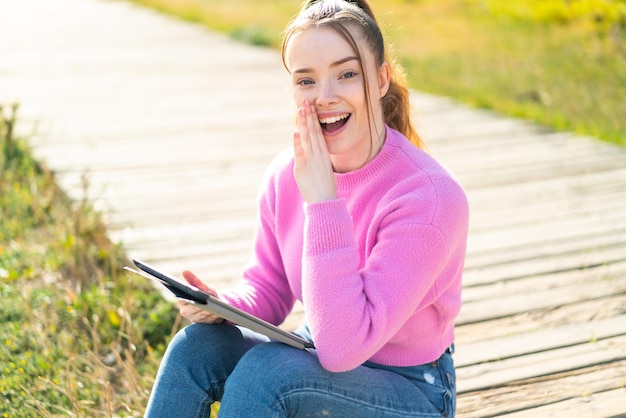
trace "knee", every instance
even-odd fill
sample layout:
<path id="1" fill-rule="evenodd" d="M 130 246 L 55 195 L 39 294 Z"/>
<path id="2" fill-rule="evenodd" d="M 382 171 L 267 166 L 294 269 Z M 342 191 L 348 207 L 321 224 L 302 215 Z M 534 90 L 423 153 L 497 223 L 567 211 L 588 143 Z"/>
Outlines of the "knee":
<path id="1" fill-rule="evenodd" d="M 249 349 L 262 342 L 267 341 L 266 337 L 261 338 L 243 329 L 227 324 L 191 324 L 179 331 L 171 341 L 164 356 L 164 363 L 175 364 L 185 367 L 197 368 L 198 366 L 217 367 L 225 370 L 232 370 L 240 359 Z"/>
<path id="2" fill-rule="evenodd" d="M 210 345 L 206 344 L 206 340 L 210 334 L 214 332 L 210 326 L 202 324 L 191 324 L 178 331 L 169 344 L 167 349 L 166 356 L 171 357 L 188 357 L 193 353 L 203 350 Z"/>
<path id="3" fill-rule="evenodd" d="M 242 339 L 241 334 L 238 329 L 230 325 L 216 324 L 191 324 L 177 332 L 177 333 L 169 344 L 165 356 L 168 362 L 174 362 L 179 364 L 194 363 L 201 359 L 211 358 L 219 355 L 224 352 L 228 353 L 236 343 L 236 341 Z"/>

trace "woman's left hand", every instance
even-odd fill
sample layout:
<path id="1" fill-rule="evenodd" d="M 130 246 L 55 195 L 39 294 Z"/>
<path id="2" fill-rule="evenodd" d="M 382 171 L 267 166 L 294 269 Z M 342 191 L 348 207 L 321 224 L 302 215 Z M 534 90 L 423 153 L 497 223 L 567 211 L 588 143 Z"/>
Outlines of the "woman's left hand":
<path id="1" fill-rule="evenodd" d="M 310 105 L 306 99 L 298 110 L 297 125 L 297 130 L 294 134 L 294 156 L 295 162 L 294 175 L 299 188 L 306 202 L 311 203 L 337 198 L 336 187 L 336 181 L 329 154 L 314 105 Z"/>
<path id="2" fill-rule="evenodd" d="M 220 323 L 224 321 L 224 320 L 216 315 L 210 313 L 199 308 L 195 305 L 181 300 L 177 300 L 180 314 L 191 322 L 196 323 L 206 323 L 204 324 Z M 219 297 L 216 291 L 205 284 L 192 272 L 185 270 L 182 275 L 188 283 L 209 294 L 217 298 Z"/>

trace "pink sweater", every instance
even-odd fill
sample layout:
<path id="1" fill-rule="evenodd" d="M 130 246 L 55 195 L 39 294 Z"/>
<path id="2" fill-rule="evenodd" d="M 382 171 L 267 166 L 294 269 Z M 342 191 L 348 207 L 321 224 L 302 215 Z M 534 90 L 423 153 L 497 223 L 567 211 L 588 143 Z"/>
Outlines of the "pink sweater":
<path id="1" fill-rule="evenodd" d="M 386 142 L 377 156 L 364 167 L 353 172 L 336 175 L 338 199 L 308 205 L 304 203 L 293 175 L 293 157 L 291 149 L 279 155 L 270 166 L 261 186 L 258 226 L 253 257 L 246 267 L 243 281 L 235 288 L 220 292 L 220 296 L 236 306 L 275 324 L 280 324 L 292 309 L 296 299 L 301 300 L 322 366 L 334 372 L 350 370 L 369 360 L 383 365 L 406 366 L 424 364 L 437 359 L 454 340 L 454 320 L 461 308 L 461 281 L 465 255 L 468 225 L 468 204 L 463 190 L 448 172 L 430 156 L 414 146 L 399 132 L 387 127 Z"/>

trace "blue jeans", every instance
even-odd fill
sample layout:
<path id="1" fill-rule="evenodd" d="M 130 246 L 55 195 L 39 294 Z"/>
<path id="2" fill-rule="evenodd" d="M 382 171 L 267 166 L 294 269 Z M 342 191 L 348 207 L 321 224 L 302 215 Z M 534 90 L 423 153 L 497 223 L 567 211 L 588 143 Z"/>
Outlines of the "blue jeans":
<path id="1" fill-rule="evenodd" d="M 276 342 L 270 342 L 268 338 L 246 329 L 225 324 L 208 325 L 192 324 L 181 330 L 170 343 L 161 363 L 147 408 L 145 417 L 209 417 L 211 403 L 221 401 L 219 417 L 311 417 L 318 416 L 341 417 L 454 417 L 456 404 L 455 375 L 451 349 L 447 350 L 437 361 L 423 365 L 407 367 L 385 366 L 368 362 L 349 372 L 332 373 L 321 367 L 314 350 L 304 351 Z M 310 340 L 307 327 L 302 327 L 296 333 Z"/>

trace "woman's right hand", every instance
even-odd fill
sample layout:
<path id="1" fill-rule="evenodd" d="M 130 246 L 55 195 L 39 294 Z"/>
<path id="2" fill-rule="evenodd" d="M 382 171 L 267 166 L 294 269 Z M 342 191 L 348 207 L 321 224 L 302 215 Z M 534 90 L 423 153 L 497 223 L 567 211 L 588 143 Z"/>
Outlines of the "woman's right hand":
<path id="1" fill-rule="evenodd" d="M 294 133 L 294 176 L 304 200 L 308 203 L 312 203 L 327 200 L 337 199 L 336 182 L 331 160 L 315 107 L 305 99 L 298 110 L 297 123 L 297 129 Z"/>
<path id="2" fill-rule="evenodd" d="M 193 304 L 178 300 L 177 302 L 181 316 L 194 323 L 202 323 L 206 324 L 219 323 L 224 322 L 223 318 L 217 316 L 199 308 Z M 184 271 L 183 276 L 188 283 L 205 292 L 215 297 L 218 297 L 217 292 L 213 289 L 209 287 L 198 278 L 195 274 L 190 271 Z"/>

